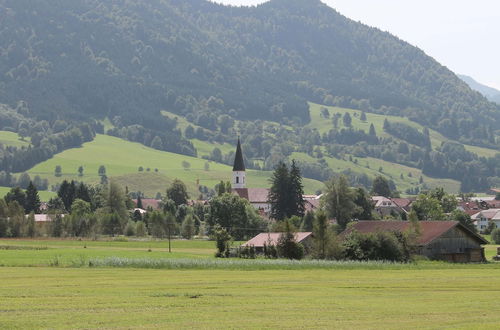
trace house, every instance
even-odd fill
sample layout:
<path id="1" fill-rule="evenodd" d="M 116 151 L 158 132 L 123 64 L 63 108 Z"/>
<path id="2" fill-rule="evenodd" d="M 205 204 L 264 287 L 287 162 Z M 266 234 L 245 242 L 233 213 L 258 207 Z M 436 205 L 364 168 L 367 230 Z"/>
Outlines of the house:
<path id="1" fill-rule="evenodd" d="M 270 233 L 261 233 L 256 236 L 240 246 L 243 247 L 249 247 L 253 246 L 258 253 L 263 253 L 265 245 L 270 246 L 277 246 L 280 236 L 284 233 L 276 232 L 272 232 Z M 312 241 L 312 232 L 295 232 L 295 241 L 302 244 L 307 250 L 311 247 Z"/>
<path id="2" fill-rule="evenodd" d="M 495 223 L 496 227 L 499 228 L 500 226 L 500 208 L 495 208 L 497 209 L 492 209 L 482 210 L 472 215 L 471 218 L 474 222 L 475 223 L 477 228 L 480 232 L 486 229 L 491 222 Z"/>
<path id="3" fill-rule="evenodd" d="M 400 206 L 394 201 L 390 198 L 382 196 L 374 196 L 371 198 L 374 205 L 374 210 L 378 213 L 383 217 L 398 214 L 408 213 L 408 211 L 404 208 Z M 399 201 L 402 205 L 409 206 L 411 202 L 406 203 L 403 201 Z"/>
<path id="4" fill-rule="evenodd" d="M 457 221 L 419 221 L 421 234 L 417 241 L 418 250 L 417 253 L 425 256 L 431 259 L 442 260 L 453 262 L 485 262 L 484 249 L 481 245 L 488 244 L 488 241 L 481 236 L 473 232 Z M 411 223 L 406 221 L 358 221 L 340 235 L 344 237 L 355 230 L 361 233 L 375 233 L 379 231 L 397 231 L 404 232 L 409 230 Z"/>

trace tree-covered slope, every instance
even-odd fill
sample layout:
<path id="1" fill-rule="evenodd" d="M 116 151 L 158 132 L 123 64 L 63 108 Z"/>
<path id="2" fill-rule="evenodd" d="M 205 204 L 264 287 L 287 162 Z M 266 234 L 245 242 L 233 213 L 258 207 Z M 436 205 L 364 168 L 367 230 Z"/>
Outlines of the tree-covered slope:
<path id="1" fill-rule="evenodd" d="M 228 7 L 201 0 L 184 1 L 178 0 L 86 0 L 76 1 L 54 0 L 0 0 L 1 23 L 0 32 L 0 101 L 13 105 L 20 100 L 26 101 L 32 116 L 50 119 L 66 116 L 72 118 L 119 116 L 124 125 L 156 126 L 155 119 L 163 109 L 199 118 L 213 117 L 225 113 L 237 118 L 295 119 L 295 122 L 307 122 L 309 118 L 307 101 L 406 116 L 424 125 L 432 127 L 449 137 L 474 144 L 495 145 L 495 132 L 500 125 L 500 112 L 498 107 L 470 88 L 450 71 L 416 48 L 389 34 L 348 19 L 317 0 L 273 0 L 257 7 L 245 8 Z"/>

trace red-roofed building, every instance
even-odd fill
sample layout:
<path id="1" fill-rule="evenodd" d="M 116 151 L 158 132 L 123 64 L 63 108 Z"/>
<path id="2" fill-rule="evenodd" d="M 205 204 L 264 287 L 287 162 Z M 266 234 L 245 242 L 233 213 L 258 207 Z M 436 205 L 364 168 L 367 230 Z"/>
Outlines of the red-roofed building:
<path id="1" fill-rule="evenodd" d="M 471 231 L 467 228 L 457 221 L 419 221 L 421 234 L 417 242 L 419 254 L 426 256 L 432 259 L 436 259 L 454 262 L 481 262 L 485 261 L 483 244 L 489 244 L 483 237 Z M 375 233 L 381 231 L 394 231 L 405 232 L 409 230 L 410 226 L 410 222 L 404 221 L 358 221 L 340 235 L 345 237 L 355 230 L 361 233 Z"/>
<path id="2" fill-rule="evenodd" d="M 160 208 L 160 206 L 161 200 L 153 199 L 141 199 L 143 208 L 144 210 L 148 210 L 150 208 L 154 210 L 159 210 Z M 137 199 L 134 199 L 134 204 L 137 205 Z"/>
<path id="3" fill-rule="evenodd" d="M 265 245 L 270 246 L 276 246 L 280 237 L 283 233 L 277 232 L 270 233 L 261 233 L 245 243 L 240 246 L 244 247 L 248 247 L 253 246 L 257 252 L 263 252 L 263 250 Z M 307 248 L 310 247 L 312 238 L 312 232 L 298 232 L 294 234 L 295 236 L 295 241 L 302 244 Z"/>

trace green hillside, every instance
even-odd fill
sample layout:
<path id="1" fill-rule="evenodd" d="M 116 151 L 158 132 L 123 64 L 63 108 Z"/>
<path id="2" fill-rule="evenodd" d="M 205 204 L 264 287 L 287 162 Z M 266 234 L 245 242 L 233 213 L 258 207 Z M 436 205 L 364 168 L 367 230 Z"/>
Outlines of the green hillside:
<path id="1" fill-rule="evenodd" d="M 25 146 L 25 147 L 29 146 L 29 137 L 25 140 L 20 140 L 19 135 L 16 133 L 8 131 L 0 131 L 0 144 L 2 144 L 6 146 L 10 146 L 21 147 Z"/>
<path id="2" fill-rule="evenodd" d="M 383 130 L 383 125 L 385 118 L 391 122 L 399 122 L 421 130 L 425 127 L 404 117 L 402 117 L 370 113 L 366 113 L 367 121 L 361 121 L 360 118 L 361 111 L 352 109 L 322 105 L 313 103 L 309 103 L 310 107 L 310 112 L 311 122 L 306 126 L 308 127 L 317 129 L 321 133 L 325 133 L 334 127 L 333 126 L 331 118 L 335 113 L 339 113 L 342 115 L 347 112 L 351 115 L 352 121 L 352 128 L 361 129 L 368 133 L 370 124 L 374 125 L 378 137 L 386 137 L 391 136 Z M 500 151 L 492 149 L 464 144 L 465 148 L 469 151 L 475 153 L 479 156 L 486 157 L 493 157 Z M 452 141 L 433 129 L 429 129 L 431 141 L 433 149 L 437 147 L 441 146 L 442 142 Z M 327 108 L 330 113 L 330 119 L 321 118 L 321 108 Z M 338 125 L 342 125 L 342 120 L 340 120 Z"/>
<path id="3" fill-rule="evenodd" d="M 154 197 L 158 191 L 163 194 L 167 187 L 173 179 L 178 178 L 185 182 L 192 196 L 197 196 L 197 189 L 196 182 L 199 178 L 199 184 L 212 188 L 221 180 L 230 180 L 232 168 L 229 166 L 192 157 L 160 151 L 146 147 L 138 143 L 129 142 L 118 138 L 104 135 L 97 135 L 94 141 L 85 144 L 80 148 L 70 149 L 58 154 L 51 159 L 39 164 L 28 171 L 31 176 L 38 175 L 42 178 L 47 178 L 51 186 L 65 179 L 70 180 L 78 180 L 90 183 L 97 183 L 101 180 L 98 175 L 98 169 L 100 165 L 105 165 L 108 178 L 114 178 L 123 185 L 128 187 L 130 191 L 143 191 L 146 195 Z M 248 187 L 269 187 L 268 179 L 271 172 L 249 170 L 247 174 Z M 304 182 L 306 192 L 311 193 L 323 188 L 323 183 L 307 179 Z M 57 165 L 62 166 L 62 177 L 54 177 L 54 170 Z M 84 177 L 78 177 L 78 166 L 84 166 Z M 191 164 L 188 170 L 184 169 L 182 165 L 183 160 Z M 208 161 L 209 171 L 205 171 L 205 165 Z M 140 166 L 144 169 L 142 173 L 137 170 Z"/>

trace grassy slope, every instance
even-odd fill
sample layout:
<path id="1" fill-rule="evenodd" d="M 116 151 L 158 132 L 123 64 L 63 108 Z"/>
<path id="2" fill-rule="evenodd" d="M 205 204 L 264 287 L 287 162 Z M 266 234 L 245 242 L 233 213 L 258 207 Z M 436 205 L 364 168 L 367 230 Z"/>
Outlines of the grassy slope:
<path id="1" fill-rule="evenodd" d="M 209 162 L 210 170 L 205 172 L 204 166 L 207 161 L 202 159 L 161 151 L 146 147 L 138 143 L 129 142 L 122 139 L 104 135 L 97 135 L 95 140 L 85 144 L 80 148 L 70 149 L 56 155 L 51 159 L 37 165 L 28 171 L 31 176 L 38 175 L 49 180 L 51 185 L 66 179 L 73 179 L 93 183 L 99 182 L 98 169 L 100 165 L 105 165 L 108 177 L 115 178 L 124 185 L 128 185 L 130 191 L 143 191 L 149 196 L 155 196 L 157 192 L 164 192 L 171 180 L 178 178 L 185 182 L 193 196 L 196 197 L 196 179 L 202 185 L 212 187 L 221 180 L 227 180 L 231 179 L 232 167 L 214 162 Z M 248 187 L 267 187 L 270 172 L 253 171 L 249 170 L 247 174 Z M 322 187 L 322 183 L 312 180 L 304 180 L 306 191 L 313 192 Z M 53 173 L 56 165 L 61 165 L 63 174 L 61 178 L 56 178 Z M 84 168 L 84 175 L 81 179 L 77 175 L 77 169 L 81 164 Z M 182 161 L 188 161 L 191 165 L 190 170 L 183 170 Z M 139 173 L 138 166 L 143 166 L 145 172 Z M 146 168 L 150 168 L 150 172 L 146 172 Z M 158 168 L 158 174 L 154 170 Z"/>
<path id="2" fill-rule="evenodd" d="M 39 191 L 39 194 L 41 201 L 46 201 L 50 200 L 50 198 L 54 197 L 56 194 L 52 192 L 48 191 Z M 6 187 L 0 187 L 0 198 L 6 195 L 11 189 L 12 188 Z"/>
<path id="3" fill-rule="evenodd" d="M 379 328 L 390 329 L 413 328 L 496 328 L 500 322 L 495 291 L 500 284 L 500 271 L 498 264 L 480 265 L 456 265 L 441 263 L 429 263 L 372 268 L 367 267 L 327 269 L 249 270 L 192 269 L 174 270 L 126 268 L 66 268 L 64 261 L 98 257 L 118 256 L 137 258 L 201 258 L 205 260 L 213 256 L 214 242 L 202 241 L 173 241 L 173 254 L 166 253 L 167 241 L 137 242 L 117 242 L 62 240 L 0 240 L 0 245 L 47 246 L 48 250 L 0 250 L 1 268 L 0 304 L 2 328 L 295 328 Z M 56 260 L 63 261 L 58 267 L 41 266 Z M 11 267 L 14 265 L 32 265 L 38 267 Z"/>
<path id="4" fill-rule="evenodd" d="M 29 139 L 28 137 L 26 141 L 21 141 L 17 133 L 6 131 L 0 131 L 0 144 L 7 146 L 24 147 L 22 146 L 28 147 L 30 143 L 29 144 Z"/>
<path id="5" fill-rule="evenodd" d="M 363 122 L 358 118 L 362 111 L 337 107 L 325 106 L 313 103 L 310 103 L 310 108 L 311 122 L 308 126 L 312 128 L 316 128 L 321 133 L 327 132 L 334 127 L 330 119 L 325 119 L 320 117 L 320 111 L 323 106 L 329 109 L 331 118 L 335 112 L 343 115 L 346 111 L 350 114 L 352 119 L 352 126 L 357 129 L 363 129 L 367 134 L 369 130 L 370 124 L 373 123 L 377 134 L 377 136 L 385 137 L 389 136 L 383 129 L 383 124 L 385 117 L 391 122 L 400 122 L 418 129 L 422 131 L 423 127 L 419 124 L 411 121 L 406 118 L 393 116 L 389 116 L 370 113 L 366 113 L 367 121 Z M 496 150 L 468 145 L 464 145 L 466 149 L 477 154 L 478 156 L 491 157 L 500 152 Z M 436 131 L 430 129 L 430 135 L 433 148 L 441 146 L 441 142 L 448 141 L 448 139 Z M 339 125 L 342 125 L 342 119 L 339 120 Z"/>

